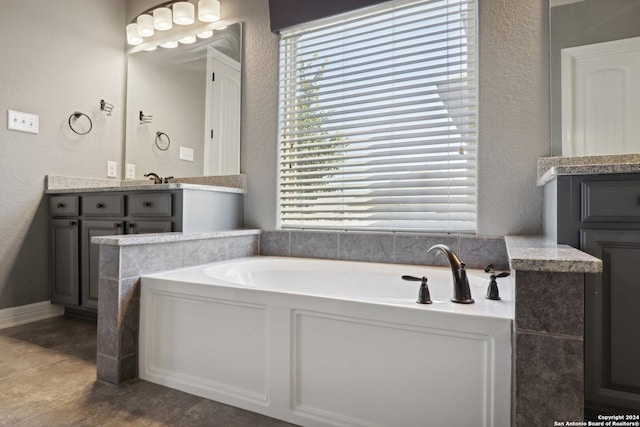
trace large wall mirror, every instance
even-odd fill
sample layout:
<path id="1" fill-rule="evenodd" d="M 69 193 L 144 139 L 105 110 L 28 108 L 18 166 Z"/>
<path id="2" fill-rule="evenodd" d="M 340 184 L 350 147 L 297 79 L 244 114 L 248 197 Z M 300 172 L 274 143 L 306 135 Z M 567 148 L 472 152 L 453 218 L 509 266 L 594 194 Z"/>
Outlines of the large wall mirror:
<path id="1" fill-rule="evenodd" d="M 553 156 L 594 155 L 640 153 L 640 65 L 640 0 L 550 0 L 551 104 L 551 152 Z M 636 117 L 630 121 L 624 117 Z"/>
<path id="2" fill-rule="evenodd" d="M 235 174 L 239 173 L 240 161 L 242 30 L 242 23 L 236 23 L 215 31 L 212 37 L 173 48 L 159 47 L 152 51 L 141 51 L 130 54 L 128 58 L 125 164 L 135 166 L 135 179 L 141 179 L 146 172 L 154 172 L 162 176 L 186 177 Z"/>

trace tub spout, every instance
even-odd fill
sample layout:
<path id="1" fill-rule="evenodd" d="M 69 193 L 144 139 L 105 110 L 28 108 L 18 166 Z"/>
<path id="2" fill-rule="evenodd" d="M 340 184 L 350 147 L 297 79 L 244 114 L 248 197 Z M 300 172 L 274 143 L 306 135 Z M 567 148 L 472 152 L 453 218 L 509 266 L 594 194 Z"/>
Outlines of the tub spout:
<path id="1" fill-rule="evenodd" d="M 442 244 L 437 244 L 428 249 L 428 254 L 434 250 L 439 250 L 446 256 L 452 272 L 453 280 L 454 295 L 450 300 L 456 303 L 468 304 L 475 303 L 471 296 L 470 288 L 466 272 L 465 265 L 458 257 L 452 249 L 446 245 Z"/>

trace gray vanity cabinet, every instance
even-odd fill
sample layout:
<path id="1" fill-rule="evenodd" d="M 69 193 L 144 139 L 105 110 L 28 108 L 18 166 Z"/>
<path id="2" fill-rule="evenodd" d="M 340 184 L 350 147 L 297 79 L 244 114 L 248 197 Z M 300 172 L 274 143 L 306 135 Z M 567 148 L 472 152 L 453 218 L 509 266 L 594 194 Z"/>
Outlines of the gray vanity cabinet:
<path id="1" fill-rule="evenodd" d="M 74 308 L 95 312 L 98 306 L 99 246 L 91 243 L 93 237 L 110 235 L 167 232 L 182 230 L 182 195 L 180 191 L 154 191 L 152 192 L 112 192 L 66 195 L 51 195 L 49 200 L 50 216 L 50 289 L 52 302 Z"/>
<path id="2" fill-rule="evenodd" d="M 90 242 L 94 236 L 171 232 L 207 232 L 242 228 L 242 193 L 216 190 L 185 189 L 170 189 L 107 191 L 65 194 L 50 194 L 49 200 L 50 223 L 49 227 L 50 289 L 52 302 L 83 313 L 96 313 L 98 305 L 99 246 Z"/>
<path id="3" fill-rule="evenodd" d="M 545 185 L 545 229 L 547 234 L 559 243 L 569 244 L 603 260 L 603 273 L 596 275 L 585 275 L 585 406 L 587 413 L 638 413 L 640 409 L 640 370 L 637 365 L 640 360 L 640 276 L 637 269 L 640 264 L 640 174 L 612 174 L 606 175 L 561 176 Z"/>

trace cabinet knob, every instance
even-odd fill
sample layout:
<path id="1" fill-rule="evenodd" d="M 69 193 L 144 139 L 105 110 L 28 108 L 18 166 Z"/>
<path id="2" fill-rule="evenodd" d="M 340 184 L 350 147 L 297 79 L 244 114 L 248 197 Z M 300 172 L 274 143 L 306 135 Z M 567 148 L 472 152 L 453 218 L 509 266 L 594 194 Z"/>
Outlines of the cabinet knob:
<path id="1" fill-rule="evenodd" d="M 129 223 L 128 226 L 130 229 L 134 229 L 136 226 L 136 224 L 134 223 Z"/>
<path id="2" fill-rule="evenodd" d="M 150 207 L 152 206 L 152 202 L 143 202 L 143 207 Z"/>
<path id="3" fill-rule="evenodd" d="M 69 221 L 69 225 L 71 226 L 75 226 L 77 224 L 76 221 Z"/>
<path id="4" fill-rule="evenodd" d="M 121 228 L 122 226 L 122 224 L 120 223 L 114 223 L 114 228 L 117 229 Z"/>
<path id="5" fill-rule="evenodd" d="M 104 204 L 102 203 L 97 203 L 96 206 L 96 208 L 103 208 L 104 206 Z"/>
<path id="6" fill-rule="evenodd" d="M 65 207 L 65 204 L 63 203 L 58 203 L 57 206 L 57 208 L 61 208 Z"/>

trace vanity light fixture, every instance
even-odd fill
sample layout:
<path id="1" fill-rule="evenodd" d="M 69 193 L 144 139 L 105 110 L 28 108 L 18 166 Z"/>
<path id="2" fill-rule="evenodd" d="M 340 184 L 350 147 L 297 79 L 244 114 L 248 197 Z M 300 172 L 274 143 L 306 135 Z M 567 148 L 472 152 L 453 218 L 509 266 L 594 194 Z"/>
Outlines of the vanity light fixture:
<path id="1" fill-rule="evenodd" d="M 138 26 L 138 32 L 140 36 L 144 37 L 148 37 L 153 36 L 155 32 L 154 25 L 154 21 L 152 16 L 147 14 L 142 14 L 138 16 L 136 21 Z"/>
<path id="2" fill-rule="evenodd" d="M 171 9 L 167 7 L 161 7 L 154 10 L 153 12 L 154 28 L 160 31 L 165 31 L 170 30 L 173 26 Z"/>
<path id="3" fill-rule="evenodd" d="M 143 37 L 139 34 L 138 27 L 137 23 L 132 23 L 126 26 L 127 42 L 132 45 L 137 45 L 142 43 L 143 41 Z"/>
<path id="4" fill-rule="evenodd" d="M 225 24 L 220 15 L 220 0 L 191 0 L 190 1 L 164 2 L 142 13 L 126 27 L 127 39 L 128 44 L 135 46 L 144 44 L 134 50 L 148 50 L 154 46 L 160 46 L 170 48 L 177 47 L 178 43 L 189 44 L 194 43 L 198 38 L 205 39 L 211 37 L 215 30 L 222 29 L 220 26 Z M 196 2 L 197 4 L 197 16 L 196 13 Z M 160 32 L 167 32 L 161 35 Z"/>
<path id="5" fill-rule="evenodd" d="M 195 6 L 191 3 L 187 1 L 181 1 L 173 4 L 173 22 L 178 25 L 190 25 L 194 23 Z"/>
<path id="6" fill-rule="evenodd" d="M 220 20 L 220 4 L 219 0 L 198 0 L 198 19 L 203 22 L 215 22 Z"/>

